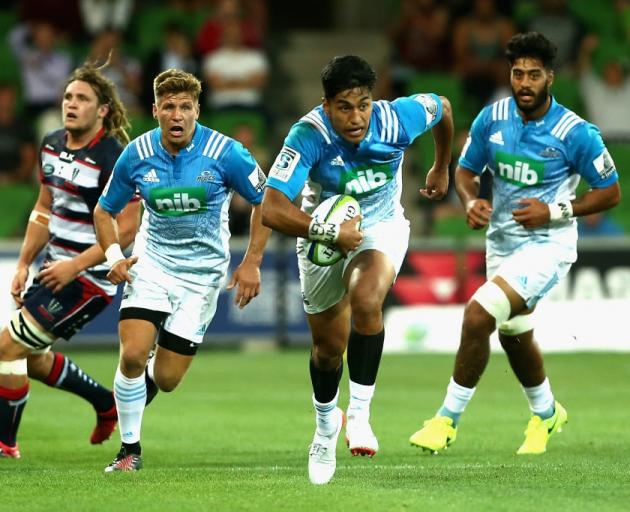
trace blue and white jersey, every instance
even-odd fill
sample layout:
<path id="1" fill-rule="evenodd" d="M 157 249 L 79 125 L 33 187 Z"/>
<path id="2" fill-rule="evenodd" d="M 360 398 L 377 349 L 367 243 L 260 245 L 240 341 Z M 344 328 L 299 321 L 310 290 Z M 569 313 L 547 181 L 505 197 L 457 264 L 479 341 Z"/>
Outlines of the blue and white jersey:
<path id="1" fill-rule="evenodd" d="M 99 200 L 100 207 L 112 214 L 117 214 L 138 189 L 145 208 L 140 229 L 136 237 L 133 253 L 141 258 L 147 258 L 167 272 L 182 279 L 212 286 L 219 286 L 229 265 L 229 245 L 228 208 L 234 190 L 252 204 L 260 204 L 266 177 L 249 153 L 239 142 L 197 123 L 191 143 L 175 156 L 168 153 L 161 144 L 161 128 L 156 128 L 140 136 L 129 144 L 118 159 L 109 182 Z"/>
<path id="2" fill-rule="evenodd" d="M 362 226 L 366 228 L 380 221 L 404 215 L 400 202 L 403 155 L 406 148 L 420 135 L 440 121 L 442 116 L 442 103 L 435 94 L 422 94 L 400 98 L 392 102 L 381 100 L 373 102 L 373 110 L 366 135 L 359 145 L 348 142 L 335 132 L 321 105 L 312 110 L 293 125 L 284 141 L 284 145 L 271 168 L 267 185 L 281 191 L 292 201 L 302 191 L 302 210 L 310 214 L 320 202 L 336 194 L 349 194 L 359 201 L 363 218 Z"/>
<path id="3" fill-rule="evenodd" d="M 605 188 L 619 180 L 614 163 L 603 142 L 599 129 L 552 99 L 551 106 L 542 118 L 524 123 L 514 99 L 509 96 L 485 107 L 473 122 L 470 134 L 459 160 L 460 166 L 480 175 L 486 166 L 493 174 L 493 209 L 487 235 L 487 251 L 505 256 L 524 243 L 534 243 L 551 240 L 563 245 L 575 255 L 577 238 L 577 223 L 575 219 L 543 226 L 535 229 L 527 229 L 514 221 L 512 211 L 521 207 L 517 202 L 524 198 L 535 198 L 545 203 L 573 200 L 581 176 L 593 188 Z"/>

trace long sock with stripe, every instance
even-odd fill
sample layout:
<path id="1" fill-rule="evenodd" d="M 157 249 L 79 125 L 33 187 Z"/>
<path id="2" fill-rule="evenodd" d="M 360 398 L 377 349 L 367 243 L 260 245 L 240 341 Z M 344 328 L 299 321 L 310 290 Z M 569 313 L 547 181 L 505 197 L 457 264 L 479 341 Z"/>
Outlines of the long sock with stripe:
<path id="1" fill-rule="evenodd" d="M 16 445 L 17 441 L 17 434 L 23 411 L 27 402 L 29 394 L 29 383 L 19 388 L 15 389 L 0 387 L 0 441 L 6 445 L 12 447 Z"/>
<path id="2" fill-rule="evenodd" d="M 147 396 L 146 389 L 145 377 L 144 373 L 138 377 L 134 378 L 129 378 L 123 375 L 118 366 L 114 381 L 114 392 L 118 413 L 119 427 L 122 443 L 131 444 L 139 442 L 142 422 L 142 418 Z"/>
<path id="3" fill-rule="evenodd" d="M 43 382 L 49 386 L 59 388 L 74 394 L 90 402 L 97 412 L 105 412 L 111 410 L 114 404 L 114 398 L 111 391 L 103 386 L 86 373 L 75 363 L 67 357 L 60 353 L 53 353 L 54 359 L 52 368 L 50 373 Z"/>

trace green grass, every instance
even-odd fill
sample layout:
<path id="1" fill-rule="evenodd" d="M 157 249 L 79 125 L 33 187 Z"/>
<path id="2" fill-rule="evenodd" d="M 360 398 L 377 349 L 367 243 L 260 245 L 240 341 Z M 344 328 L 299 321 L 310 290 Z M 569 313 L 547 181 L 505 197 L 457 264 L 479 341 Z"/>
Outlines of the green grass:
<path id="1" fill-rule="evenodd" d="M 339 443 L 337 473 L 329 486 L 310 486 L 306 472 L 307 449 L 314 428 L 306 352 L 250 353 L 203 351 L 197 357 L 181 387 L 172 394 L 161 394 L 145 412 L 143 438 L 144 469 L 140 473 L 105 475 L 102 470 L 117 452 L 119 437 L 95 448 L 87 443 L 94 418 L 89 406 L 71 395 L 33 383 L 20 434 L 22 460 L 0 460 L 0 480 L 3 489 L 0 510 L 153 511 L 253 510 L 268 511 L 405 511 L 410 510 L 483 511 L 582 510 L 603 511 L 628 510 L 630 502 L 630 434 L 628 412 L 630 389 L 630 365 L 626 354 L 588 354 L 548 355 L 545 362 L 556 394 L 568 410 L 570 420 L 564 431 L 551 440 L 548 453 L 538 457 L 516 457 L 528 416 L 527 404 L 503 356 L 494 356 L 474 398 L 461 422 L 457 443 L 446 452 L 435 457 L 409 447 L 407 439 L 440 404 L 451 371 L 452 355 L 385 355 L 372 411 L 372 423 L 382 448 L 375 459 L 355 458 Z M 71 357 L 93 376 L 111 383 L 117 355 L 113 352 L 72 352 Z M 340 403 L 347 405 L 347 385 L 344 377 Z"/>

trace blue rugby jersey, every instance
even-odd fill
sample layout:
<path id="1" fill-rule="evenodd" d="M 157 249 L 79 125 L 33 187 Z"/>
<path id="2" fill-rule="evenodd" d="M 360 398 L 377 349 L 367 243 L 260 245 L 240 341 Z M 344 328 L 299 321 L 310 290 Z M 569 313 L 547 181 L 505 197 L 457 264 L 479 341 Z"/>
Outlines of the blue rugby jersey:
<path id="1" fill-rule="evenodd" d="M 363 218 L 362 227 L 369 227 L 377 222 L 404 214 L 400 204 L 401 188 L 401 171 L 404 151 L 416 138 L 439 122 L 442 116 L 442 104 L 435 94 L 419 94 L 389 102 L 384 100 L 374 101 L 369 127 L 365 137 L 358 145 L 348 142 L 335 132 L 321 105 L 312 110 L 293 125 L 284 141 L 284 145 L 271 168 L 267 185 L 281 191 L 292 201 L 302 191 L 302 209 L 310 214 L 320 202 L 336 194 L 349 194 L 359 201 Z"/>
<path id="2" fill-rule="evenodd" d="M 161 144 L 161 128 L 155 128 L 132 141 L 119 157 L 109 182 L 99 200 L 100 207 L 112 214 L 118 213 L 138 189 L 145 208 L 140 229 L 136 239 L 133 253 L 141 258 L 147 257 L 166 272 L 186 280 L 217 287 L 227 271 L 229 260 L 229 246 L 228 207 L 235 190 L 253 205 L 262 202 L 263 188 L 267 178 L 248 151 L 238 142 L 218 132 L 197 123 L 191 143 L 175 156 L 168 153 Z"/>
<path id="3" fill-rule="evenodd" d="M 487 167 L 493 175 L 493 210 L 487 236 L 487 250 L 500 255 L 507 255 L 524 243 L 535 243 L 548 240 L 552 237 L 554 242 L 560 243 L 575 254 L 577 237 L 577 223 L 575 219 L 559 222 L 533 229 L 526 229 L 512 219 L 512 210 L 520 208 L 518 200 L 524 198 L 535 198 L 545 203 L 573 200 L 581 176 L 594 188 L 605 188 L 619 180 L 614 163 L 604 144 L 599 130 L 553 99 L 549 110 L 539 119 L 524 123 L 513 97 L 507 97 L 485 107 L 473 122 L 470 134 L 459 159 L 459 165 L 479 175 Z"/>

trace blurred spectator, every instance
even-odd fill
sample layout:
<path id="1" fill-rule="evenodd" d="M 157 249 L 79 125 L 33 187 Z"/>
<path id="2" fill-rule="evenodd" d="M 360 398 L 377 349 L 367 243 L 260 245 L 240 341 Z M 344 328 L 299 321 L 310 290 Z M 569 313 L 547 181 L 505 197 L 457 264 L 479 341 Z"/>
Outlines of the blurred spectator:
<path id="1" fill-rule="evenodd" d="M 268 60 L 262 51 L 244 46 L 242 39 L 241 26 L 237 20 L 231 20 L 224 25 L 221 47 L 207 55 L 203 62 L 203 73 L 205 81 L 210 87 L 208 97 L 208 104 L 213 110 L 232 109 L 244 109 L 262 111 L 262 93 L 268 77 Z"/>
<path id="2" fill-rule="evenodd" d="M 450 35 L 448 31 L 449 25 L 449 11 L 435 0 L 402 0 L 400 17 L 390 29 L 388 34 L 392 47 L 391 61 L 387 75 L 381 74 L 381 80 L 386 79 L 389 84 L 389 89 L 384 95 L 393 98 L 409 94 L 406 85 L 416 72 L 448 71 L 451 63 Z"/>
<path id="3" fill-rule="evenodd" d="M 578 236 L 620 236 L 624 235 L 623 229 L 612 219 L 604 212 L 599 212 L 589 215 L 583 216 L 578 218 Z"/>
<path id="4" fill-rule="evenodd" d="M 0 185 L 12 183 L 26 183 L 33 182 L 37 154 L 36 149 L 36 137 L 30 123 L 18 116 L 16 112 L 17 98 L 17 91 L 15 85 L 7 83 L 0 83 Z"/>
<path id="5" fill-rule="evenodd" d="M 39 21 L 30 25 L 22 24 L 15 27 L 9 34 L 9 43 L 20 68 L 23 88 L 22 93 L 26 116 L 34 121 L 45 111 L 52 108 L 57 108 L 67 78 L 72 68 L 72 61 L 70 55 L 63 51 L 57 49 L 58 34 L 55 28 L 49 22 Z"/>
<path id="6" fill-rule="evenodd" d="M 89 36 L 93 37 L 108 29 L 113 29 L 124 34 L 130 21 L 134 6 L 134 0 L 80 0 L 80 10 L 84 27 Z"/>
<path id="7" fill-rule="evenodd" d="M 587 114 L 588 120 L 598 126 L 604 138 L 608 142 L 617 140 L 624 141 L 630 141 L 630 80 L 628 76 L 628 57 L 627 48 L 611 45 L 602 49 L 598 36 L 591 34 L 584 39 L 580 52 L 578 66 L 580 77 L 580 85 Z M 595 72 L 593 68 L 593 55 L 598 48 L 601 53 L 600 58 L 603 65 L 601 75 Z"/>
<path id="8" fill-rule="evenodd" d="M 162 46 L 151 53 L 147 59 L 143 69 L 143 99 L 142 103 L 145 107 L 150 108 L 154 101 L 152 77 L 156 76 L 162 71 L 172 68 L 180 69 L 187 72 L 197 75 L 199 71 L 199 64 L 194 55 L 192 43 L 187 34 L 181 26 L 175 22 L 170 22 L 164 29 Z"/>
<path id="9" fill-rule="evenodd" d="M 509 90 L 509 74 L 504 52 L 507 42 L 515 32 L 515 27 L 509 19 L 498 12 L 494 0 L 474 0 L 471 15 L 459 18 L 455 23 L 454 30 L 453 48 L 455 65 L 454 70 L 463 79 L 464 91 L 478 102 L 475 109 L 483 107 L 493 95 L 497 94 L 497 88 Z"/>
<path id="10" fill-rule="evenodd" d="M 129 113 L 133 114 L 141 111 L 139 99 L 142 87 L 142 71 L 140 63 L 137 59 L 126 54 L 122 46 L 122 37 L 119 31 L 107 28 L 93 39 L 90 49 L 88 60 L 92 62 L 103 63 L 110 59 L 109 65 L 103 70 L 103 74 L 115 84 L 120 98 Z"/>
<path id="11" fill-rule="evenodd" d="M 18 16 L 21 22 L 29 24 L 36 22 L 46 22 L 53 26 L 60 35 L 60 37 L 72 40 L 78 40 L 84 36 L 84 29 L 81 15 L 79 7 L 79 0 L 21 0 L 17 3 L 19 7 Z"/>
<path id="12" fill-rule="evenodd" d="M 263 46 L 263 42 L 267 19 L 266 2 L 259 0 L 238 2 L 240 0 L 217 0 L 215 14 L 203 24 L 198 34 L 196 44 L 198 53 L 203 56 L 218 49 L 222 45 L 224 28 L 236 20 L 240 26 L 243 44 L 248 47 L 259 48 Z"/>
<path id="13" fill-rule="evenodd" d="M 557 47 L 557 53 L 555 61 L 556 71 L 572 71 L 577 60 L 581 40 L 584 35 L 584 29 L 568 8 L 567 0 L 537 0 L 537 9 L 527 26 L 527 31 L 536 31 L 548 37 Z"/>

